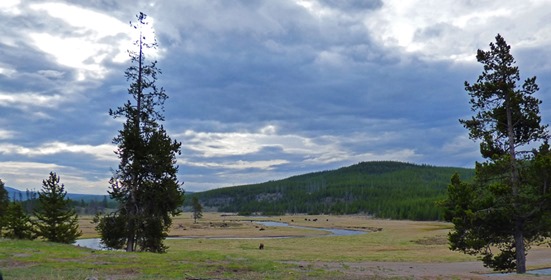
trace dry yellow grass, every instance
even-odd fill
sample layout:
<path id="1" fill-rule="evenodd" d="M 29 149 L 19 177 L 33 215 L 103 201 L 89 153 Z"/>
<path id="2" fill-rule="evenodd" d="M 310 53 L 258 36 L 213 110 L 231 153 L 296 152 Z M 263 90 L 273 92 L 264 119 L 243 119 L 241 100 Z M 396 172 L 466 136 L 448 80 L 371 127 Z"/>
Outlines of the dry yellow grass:
<path id="1" fill-rule="evenodd" d="M 267 227 L 251 222 L 252 220 L 261 221 L 269 220 L 274 221 L 279 221 L 280 217 L 262 218 L 255 218 L 239 216 L 230 214 L 210 213 L 205 213 L 203 218 L 194 223 L 191 213 L 183 213 L 175 218 L 168 236 L 189 237 L 202 237 L 231 238 L 291 237 L 314 236 L 322 236 L 328 233 L 316 230 L 299 229 L 287 227 Z"/>
<path id="2" fill-rule="evenodd" d="M 197 239 L 167 240 L 171 250 L 179 250 L 203 252 L 219 252 L 229 255 L 241 255 L 251 257 L 269 256 L 269 260 L 286 261 L 314 260 L 319 261 L 396 261 L 441 262 L 474 260 L 474 258 L 448 249 L 446 237 L 451 227 L 450 223 L 383 220 L 361 215 L 338 216 L 326 215 L 311 216 L 307 215 L 289 215 L 273 217 L 247 217 L 216 213 L 206 213 L 195 225 L 190 213 L 183 213 L 174 219 L 169 235 L 175 237 L 197 237 Z M 367 231 L 367 235 L 317 238 L 328 234 L 322 231 L 284 227 L 263 227 L 250 220 L 284 222 L 292 225 L 312 227 L 353 229 Z M 91 223 L 92 217 L 81 217 L 81 226 L 84 238 L 97 236 Z M 266 245 L 267 254 L 257 249 L 260 242 Z M 303 237 L 307 238 L 269 239 L 269 237 Z M 235 240 L 227 240 L 207 239 L 212 237 L 217 238 L 238 238 Z"/>
<path id="3" fill-rule="evenodd" d="M 93 216 L 79 216 L 78 219 L 79 223 L 79 227 L 82 232 L 82 236 L 79 238 L 90 238 L 99 237 L 98 233 L 95 230 L 95 224 L 92 224 Z"/>
<path id="4" fill-rule="evenodd" d="M 404 261 L 427 262 L 471 261 L 475 258 L 448 250 L 447 234 L 451 228 L 451 224 L 439 222 L 400 221 L 375 219 L 361 215 L 334 216 L 330 215 L 311 216 L 307 215 L 288 215 L 273 217 L 253 217 L 252 220 L 268 220 L 285 222 L 294 225 L 312 227 L 354 229 L 370 232 L 365 235 L 321 238 L 313 237 L 303 238 L 229 241 L 225 240 L 172 240 L 169 245 L 174 249 L 181 247 L 187 250 L 222 250 L 228 254 L 242 254 L 246 257 L 264 257 L 268 255 L 270 260 L 285 261 L 313 260 L 318 261 Z M 238 234 L 230 229 L 206 228 L 197 230 L 194 235 L 201 236 L 200 231 L 206 236 L 212 236 L 243 237 L 259 237 L 260 232 L 250 228 L 255 225 L 250 223 L 251 217 L 225 216 L 214 213 L 205 216 L 203 223 L 210 220 L 214 223 L 228 221 L 237 223 L 242 222 L 241 226 L 252 230 L 245 230 Z M 281 236 L 288 234 L 288 236 L 310 234 L 304 230 L 289 228 L 269 228 L 261 234 L 275 233 Z M 270 253 L 266 254 L 257 250 L 259 242 L 263 242 Z M 192 222 L 186 218 L 184 213 L 183 223 Z M 311 234 L 321 234 L 317 230 Z"/>

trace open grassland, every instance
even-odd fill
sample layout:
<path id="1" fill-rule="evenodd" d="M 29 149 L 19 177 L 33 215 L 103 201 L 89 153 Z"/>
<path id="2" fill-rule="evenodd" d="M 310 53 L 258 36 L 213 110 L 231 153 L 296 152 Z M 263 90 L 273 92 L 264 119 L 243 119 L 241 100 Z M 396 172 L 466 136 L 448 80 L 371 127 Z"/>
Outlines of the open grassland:
<path id="1" fill-rule="evenodd" d="M 261 231 L 259 226 L 251 222 L 249 217 L 210 215 L 202 223 L 204 229 L 179 230 L 174 228 L 169 234 L 184 236 L 251 237 L 268 236 L 310 236 L 303 238 L 255 240 L 227 240 L 207 239 L 171 240 L 167 242 L 172 250 L 217 251 L 221 246 L 228 254 L 239 254 L 245 257 L 258 258 L 266 254 L 265 259 L 276 261 L 395 261 L 440 262 L 473 260 L 473 258 L 450 251 L 447 244 L 446 237 L 451 225 L 446 223 L 402 221 L 372 219 L 365 216 L 321 216 L 296 215 L 288 216 L 251 218 L 255 220 L 270 220 L 288 223 L 292 225 L 312 227 L 352 229 L 366 231 L 364 235 L 336 237 L 326 237 L 320 238 L 315 236 L 326 235 L 326 232 L 282 227 L 266 227 Z M 216 226 L 210 227 L 209 219 L 215 225 L 226 222 L 240 225 L 234 230 Z M 258 250 L 260 241 L 264 244 L 269 253 Z M 193 224 L 183 216 L 179 219 L 185 224 Z"/>
<path id="2" fill-rule="evenodd" d="M 263 227 L 250 221 L 250 217 L 231 216 L 209 213 L 195 225 L 188 212 L 176 218 L 169 236 L 200 237 L 192 239 L 170 239 L 166 241 L 169 248 L 167 254 L 131 253 L 112 251 L 100 251 L 40 241 L 16 241 L 0 239 L 0 267 L 6 279 L 85 279 L 90 276 L 99 279 L 336 279 L 340 278 L 357 279 L 385 279 L 389 277 L 406 277 L 407 273 L 397 273 L 396 262 L 409 267 L 429 267 L 436 264 L 471 262 L 476 259 L 456 252 L 449 251 L 446 239 L 451 224 L 436 222 L 423 222 L 380 220 L 362 216 L 301 216 L 259 217 L 251 219 L 279 221 L 301 226 L 365 230 L 367 234 L 341 237 L 327 236 L 325 232 L 302 229 L 275 227 Z M 80 223 L 85 237 L 96 237 L 90 217 L 82 217 Z M 303 236 L 302 238 L 268 239 L 275 236 Z M 266 245 L 264 250 L 258 250 L 259 243 Z M 213 239 L 209 237 L 224 237 L 237 239 Z M 549 266 L 551 263 L 541 263 L 540 266 Z M 261 239 L 238 239 L 253 237 Z"/>

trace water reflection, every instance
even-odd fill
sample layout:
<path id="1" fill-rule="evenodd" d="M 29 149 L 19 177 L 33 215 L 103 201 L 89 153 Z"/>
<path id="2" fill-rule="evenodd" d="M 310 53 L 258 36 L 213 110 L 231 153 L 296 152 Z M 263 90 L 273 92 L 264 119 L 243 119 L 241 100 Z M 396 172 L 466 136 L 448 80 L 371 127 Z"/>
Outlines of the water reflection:
<path id="1" fill-rule="evenodd" d="M 545 269 L 541 269 L 528 271 L 526 272 L 530 274 L 541 275 L 551 275 L 551 268 L 547 268 Z"/>
<path id="2" fill-rule="evenodd" d="M 368 232 L 356 230 L 351 230 L 332 228 L 321 228 L 301 226 L 289 225 L 288 223 L 268 221 L 250 221 L 267 227 L 288 227 L 300 229 L 317 230 L 322 231 L 329 232 L 329 236 L 350 236 L 364 234 Z M 166 239 L 196 239 L 200 238 L 211 239 L 221 239 L 219 240 L 230 239 L 234 240 L 237 239 L 249 240 L 262 239 L 281 239 L 294 238 L 298 238 L 301 236 L 282 236 L 278 237 L 212 237 L 170 237 Z M 73 245 L 99 250 L 104 250 L 109 249 L 102 244 L 100 238 L 91 238 L 87 239 L 78 239 Z"/>
<path id="3" fill-rule="evenodd" d="M 266 221 L 258 221 L 254 223 L 257 223 L 265 226 L 272 227 L 288 227 L 302 229 L 316 230 L 330 232 L 330 236 L 350 236 L 363 234 L 367 233 L 365 231 L 353 230 L 342 229 L 332 228 L 320 228 L 312 227 L 300 226 L 290 225 L 287 223 L 280 222 Z"/>

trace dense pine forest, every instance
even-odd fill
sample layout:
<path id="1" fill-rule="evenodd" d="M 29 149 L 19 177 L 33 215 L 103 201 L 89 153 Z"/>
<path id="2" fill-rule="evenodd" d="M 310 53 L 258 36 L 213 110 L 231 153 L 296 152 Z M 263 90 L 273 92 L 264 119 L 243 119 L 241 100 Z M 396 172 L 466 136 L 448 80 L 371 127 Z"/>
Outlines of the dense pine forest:
<path id="1" fill-rule="evenodd" d="M 329 214 L 366 214 L 381 218 L 421 220 L 442 220 L 442 210 L 435 203 L 445 198 L 447 187 L 453 174 L 458 173 L 465 181 L 473 177 L 474 173 L 473 169 L 446 167 L 440 167 L 388 161 L 363 162 L 336 170 L 311 173 L 292 177 L 286 179 L 256 184 L 223 188 L 192 194 L 198 197 L 204 206 L 216 209 L 221 212 L 238 212 L 242 214 L 249 214 L 276 215 L 288 213 Z M 191 199 L 187 197 L 185 202 L 189 203 Z"/>

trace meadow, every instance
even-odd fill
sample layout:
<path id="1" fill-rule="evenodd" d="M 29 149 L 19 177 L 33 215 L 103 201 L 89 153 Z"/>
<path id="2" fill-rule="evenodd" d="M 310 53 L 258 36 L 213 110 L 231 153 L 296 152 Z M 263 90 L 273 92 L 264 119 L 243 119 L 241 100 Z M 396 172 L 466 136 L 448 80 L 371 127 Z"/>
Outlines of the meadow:
<path id="1" fill-rule="evenodd" d="M 117 251 L 102 251 L 69 245 L 57 244 L 41 241 L 17 241 L 0 239 L 0 267 L 5 279 L 232 279 L 327 279 L 348 278 L 366 279 L 408 278 L 415 273 L 415 268 L 436 271 L 439 275 L 456 264 L 479 268 L 475 258 L 448 250 L 446 237 L 452 225 L 441 222 L 420 222 L 373 219 L 363 215 L 345 216 L 322 215 L 318 216 L 298 215 L 253 218 L 215 213 L 205 213 L 204 217 L 194 224 L 190 213 L 183 213 L 175 219 L 169 235 L 173 237 L 195 237 L 190 239 L 167 239 L 166 244 L 170 247 L 166 254 L 140 253 L 129 253 Z M 342 228 L 366 231 L 366 234 L 351 236 L 327 236 L 326 232 L 285 227 L 265 227 L 251 222 L 251 220 L 269 220 L 301 226 L 331 228 Z M 80 224 L 84 238 L 97 237 L 91 223 L 92 217 L 81 217 Z M 547 259 L 537 264 L 540 268 L 551 266 Z M 264 250 L 259 250 L 259 243 L 264 243 Z M 295 237 L 291 238 L 276 238 L 272 237 Z M 411 272 L 403 271 L 412 268 Z"/>

